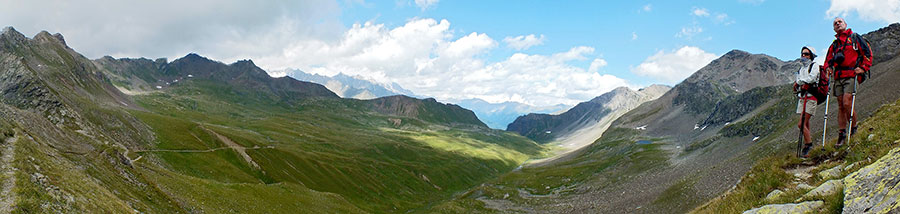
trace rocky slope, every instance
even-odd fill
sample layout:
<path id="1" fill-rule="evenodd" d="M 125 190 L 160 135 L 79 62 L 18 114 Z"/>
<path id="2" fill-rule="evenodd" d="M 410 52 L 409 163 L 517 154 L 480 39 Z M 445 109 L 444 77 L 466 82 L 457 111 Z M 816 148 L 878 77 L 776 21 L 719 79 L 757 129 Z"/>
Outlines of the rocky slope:
<path id="1" fill-rule="evenodd" d="M 523 136 L 533 139 L 539 142 L 550 142 L 562 137 L 570 136 L 571 134 L 583 129 L 594 126 L 604 119 L 611 121 L 623 113 L 628 111 L 643 103 L 657 98 L 668 90 L 669 86 L 657 85 L 653 85 L 646 88 L 634 91 L 626 87 L 620 87 L 597 97 L 589 101 L 580 103 L 563 113 L 556 115 L 533 113 L 516 118 L 516 120 L 508 125 L 507 130 L 516 132 Z"/>

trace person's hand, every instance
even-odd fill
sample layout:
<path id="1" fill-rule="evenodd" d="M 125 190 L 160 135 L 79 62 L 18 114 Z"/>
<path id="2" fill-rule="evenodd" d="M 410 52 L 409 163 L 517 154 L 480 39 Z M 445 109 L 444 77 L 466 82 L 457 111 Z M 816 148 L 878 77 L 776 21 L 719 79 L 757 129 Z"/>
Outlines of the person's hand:
<path id="1" fill-rule="evenodd" d="M 854 70 L 856 74 L 861 74 L 865 72 L 862 68 L 858 67 L 857 66 Z"/>
<path id="2" fill-rule="evenodd" d="M 828 76 L 832 75 L 833 69 L 832 67 L 828 67 L 827 69 L 826 67 L 826 74 L 830 75 Z"/>

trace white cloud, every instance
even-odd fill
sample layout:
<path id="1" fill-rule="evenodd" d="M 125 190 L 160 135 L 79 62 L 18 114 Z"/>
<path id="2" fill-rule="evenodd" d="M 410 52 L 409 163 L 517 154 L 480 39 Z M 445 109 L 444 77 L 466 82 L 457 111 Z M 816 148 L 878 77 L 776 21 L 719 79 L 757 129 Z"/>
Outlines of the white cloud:
<path id="1" fill-rule="evenodd" d="M 632 32 L 632 36 L 631 40 L 637 40 L 638 38 L 638 34 L 637 36 L 636 32 Z"/>
<path id="2" fill-rule="evenodd" d="M 652 10 L 652 4 L 646 4 L 648 5 L 644 5 L 642 8 L 643 11 L 646 12 L 651 12 Z"/>
<path id="3" fill-rule="evenodd" d="M 514 37 L 507 37 L 502 40 L 508 45 L 506 46 L 518 50 L 524 50 L 536 45 L 541 45 L 545 39 L 545 35 L 541 35 L 538 37 L 532 34 L 526 36 L 522 35 Z"/>
<path id="4" fill-rule="evenodd" d="M 420 8 L 424 11 L 432 6 L 436 5 L 439 1 L 440 0 L 414 0 L 414 3 Z"/>
<path id="5" fill-rule="evenodd" d="M 599 68 L 605 67 L 608 64 L 606 60 L 599 58 L 595 58 L 591 63 L 589 67 L 589 72 L 596 72 L 600 69 Z"/>
<path id="6" fill-rule="evenodd" d="M 631 72 L 639 75 L 653 78 L 662 81 L 667 84 L 675 84 L 683 80 L 716 58 L 715 54 L 709 53 L 697 47 L 689 46 L 683 46 L 677 50 L 669 52 L 660 51 L 644 60 L 641 64 L 636 67 L 631 68 Z"/>
<path id="7" fill-rule="evenodd" d="M 328 76 L 342 73 L 353 76 L 361 76 L 381 82 L 395 82 L 417 94 L 434 97 L 440 100 L 458 100 L 477 98 L 492 102 L 512 101 L 542 106 L 562 103 L 572 105 L 592 98 L 619 86 L 627 86 L 627 81 L 611 75 L 604 75 L 573 65 L 577 62 L 594 58 L 593 66 L 596 70 L 606 64 L 604 59 L 595 58 L 594 48 L 579 46 L 566 51 L 548 55 L 534 55 L 516 53 L 501 61 L 491 63 L 485 62 L 483 54 L 497 46 L 497 42 L 486 34 L 474 32 L 456 38 L 448 20 L 414 19 L 401 26 L 392 29 L 380 24 L 370 22 L 355 25 L 334 42 L 311 40 L 298 41 L 288 45 L 283 54 L 254 61 L 262 65 L 269 65 L 268 70 L 280 70 L 286 68 L 296 68 L 309 72 Z M 538 36 L 523 36 L 515 41 L 540 40 Z"/>
<path id="8" fill-rule="evenodd" d="M 868 21 L 880 21 L 888 23 L 892 23 L 900 21 L 900 0 L 831 0 L 831 4 L 829 8 L 826 12 L 826 18 L 829 19 L 839 16 L 845 17 L 854 12 L 863 20 Z"/>
<path id="9" fill-rule="evenodd" d="M 337 2 L 329 0 L 245 2 L 241 1 L 202 0 L 185 2 L 173 0 L 147 1 L 121 1 L 87 0 L 74 4 L 64 0 L 4 1 L 0 11 L 0 20 L 31 36 L 41 30 L 63 33 L 71 47 L 91 58 L 109 55 L 116 57 L 167 57 L 171 60 L 192 52 L 226 63 L 242 59 L 251 59 L 274 76 L 289 75 L 282 70 L 294 68 L 312 73 L 332 76 L 340 73 L 362 77 L 384 83 L 395 82 L 416 93 L 442 100 L 480 98 L 493 102 L 514 101 L 543 106 L 562 103 L 570 105 L 592 98 L 619 86 L 626 86 L 628 82 L 618 77 L 591 72 L 582 63 L 598 58 L 593 47 L 578 47 L 552 54 L 536 55 L 516 53 L 498 62 L 485 62 L 487 52 L 497 47 L 499 42 L 484 33 L 472 32 L 456 35 L 447 20 L 413 18 L 400 26 L 390 27 L 380 23 L 366 22 L 344 27 L 340 20 L 340 8 Z M 523 36 L 507 46 L 524 49 L 543 43 L 544 35 Z M 34 11 L 54 11 L 52 16 Z M 430 8 L 438 1 L 431 1 Z"/>
<path id="10" fill-rule="evenodd" d="M 734 20 L 730 19 L 728 15 L 724 13 L 716 13 L 715 17 L 714 18 L 715 23 L 721 24 L 728 25 L 734 24 L 735 22 Z"/>
<path id="11" fill-rule="evenodd" d="M 706 17 L 710 15 L 706 8 L 697 8 L 695 7 L 692 11 L 692 15 L 700 17 Z"/>
<path id="12" fill-rule="evenodd" d="M 484 33 L 480 34 L 474 32 L 455 41 L 451 42 L 442 55 L 442 56 L 459 58 L 466 57 L 472 57 L 472 56 L 483 52 L 498 45 L 497 42 L 492 39 Z"/>
<path id="13" fill-rule="evenodd" d="M 691 39 L 695 36 L 703 32 L 703 28 L 699 26 L 695 25 L 688 27 L 683 27 L 680 32 L 676 33 L 676 37 Z"/>
<path id="14" fill-rule="evenodd" d="M 120 57 L 180 57 L 192 52 L 224 61 L 253 58 L 280 52 L 284 45 L 294 41 L 312 38 L 336 38 L 345 30 L 340 21 L 340 9 L 336 0 L 282 1 L 268 1 L 258 2 L 231 0 L 204 0 L 190 1 L 170 0 L 148 1 L 123 1 L 87 0 L 76 3 L 65 0 L 36 0 L 32 1 L 2 1 L 0 9 L 0 19 L 4 25 L 9 25 L 26 34 L 33 35 L 42 30 L 62 33 L 70 46 L 90 58 L 98 58 L 105 55 Z"/>

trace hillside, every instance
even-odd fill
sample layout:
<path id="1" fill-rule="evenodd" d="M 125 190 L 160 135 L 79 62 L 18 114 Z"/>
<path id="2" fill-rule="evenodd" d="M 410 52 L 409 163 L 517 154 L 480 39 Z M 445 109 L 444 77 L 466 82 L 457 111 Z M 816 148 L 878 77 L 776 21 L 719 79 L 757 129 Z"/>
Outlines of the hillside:
<path id="1" fill-rule="evenodd" d="M 42 32 L 30 39 L 8 27 L 0 37 L 0 85 L 3 99 L 0 104 L 1 178 L 0 212 L 29 213 L 254 213 L 349 213 L 414 211 L 511 170 L 529 158 L 542 156 L 544 149 L 534 142 L 511 133 L 487 128 L 469 111 L 456 106 L 405 97 L 388 98 L 378 101 L 341 99 L 323 86 L 287 78 L 272 78 L 248 60 L 226 65 L 192 53 L 170 63 L 164 60 L 102 58 L 92 62 L 66 46 L 62 36 Z"/>
<path id="2" fill-rule="evenodd" d="M 560 138 L 572 136 L 574 133 L 586 128 L 592 127 L 604 120 L 608 120 L 603 126 L 607 126 L 609 122 L 613 120 L 621 114 L 630 110 L 647 101 L 655 99 L 670 89 L 668 86 L 657 85 L 653 85 L 646 88 L 634 91 L 626 87 L 620 87 L 597 97 L 589 101 L 580 103 L 565 112 L 557 115 L 534 113 L 518 117 L 514 122 L 508 125 L 507 131 L 512 131 L 536 141 L 545 143 L 557 140 Z"/>
<path id="3" fill-rule="evenodd" d="M 789 85 L 782 84 L 790 79 L 779 80 L 773 77 L 789 75 L 793 61 L 783 62 L 767 56 L 734 50 L 715 60 L 675 87 L 657 100 L 645 103 L 621 117 L 593 144 L 546 164 L 524 168 L 504 175 L 443 204 L 437 210 L 473 210 L 511 212 L 642 213 L 679 213 L 688 212 L 738 185 L 752 189 L 752 194 L 759 195 L 757 182 L 765 187 L 767 193 L 780 185 L 746 173 L 755 165 L 764 165 L 776 162 L 767 157 L 793 152 L 797 137 L 796 122 L 799 117 L 792 113 L 796 102 Z M 900 58 L 877 62 L 872 68 L 873 79 L 860 86 L 856 107 L 861 120 L 866 121 L 879 106 L 900 100 L 900 85 L 892 83 L 900 80 Z M 865 38 L 885 38 L 869 40 L 875 47 L 896 47 L 898 39 L 889 35 L 900 35 L 900 25 L 894 24 L 880 30 L 865 34 Z M 761 203 L 758 198 L 746 203 L 723 203 L 721 207 L 741 207 L 736 210 L 713 209 L 711 213 L 741 212 Z M 813 130 L 822 130 L 820 113 L 811 122 Z M 829 138 L 833 139 L 837 125 L 832 121 L 829 125 Z M 829 114 L 834 116 L 837 109 L 832 101 Z M 751 80 L 746 85 L 737 80 Z M 897 140 L 888 138 L 886 142 Z"/>

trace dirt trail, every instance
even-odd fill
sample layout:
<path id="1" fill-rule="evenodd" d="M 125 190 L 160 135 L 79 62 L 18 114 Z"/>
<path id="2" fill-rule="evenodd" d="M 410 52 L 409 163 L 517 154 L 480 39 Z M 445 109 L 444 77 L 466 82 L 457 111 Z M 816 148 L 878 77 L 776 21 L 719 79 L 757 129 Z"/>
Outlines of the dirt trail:
<path id="1" fill-rule="evenodd" d="M 204 127 L 203 128 L 203 129 L 215 135 L 221 141 L 226 144 L 229 148 L 233 149 L 241 155 L 248 164 L 257 169 L 260 169 L 259 165 L 255 162 L 253 160 L 246 152 L 246 148 L 234 142 L 228 138 L 213 131 Z"/>
<path id="2" fill-rule="evenodd" d="M 13 166 L 15 147 L 18 137 L 14 136 L 15 137 L 8 138 L 2 146 L 2 157 L 0 157 L 0 168 L 2 168 L 2 176 L 4 179 L 0 185 L 0 213 L 12 213 L 16 199 L 16 195 L 12 191 L 16 183 L 15 170 Z"/>

